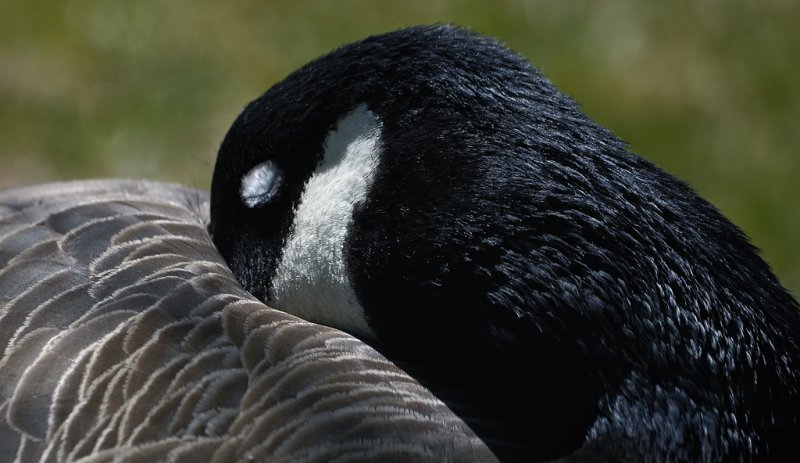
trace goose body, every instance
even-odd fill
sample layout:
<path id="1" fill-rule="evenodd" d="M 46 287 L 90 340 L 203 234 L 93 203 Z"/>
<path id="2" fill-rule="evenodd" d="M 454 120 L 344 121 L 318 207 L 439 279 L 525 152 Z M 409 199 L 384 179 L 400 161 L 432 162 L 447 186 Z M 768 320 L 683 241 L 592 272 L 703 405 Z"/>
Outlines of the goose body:
<path id="1" fill-rule="evenodd" d="M 437 26 L 413 28 L 373 37 L 343 47 L 299 69 L 243 109 L 221 146 L 212 183 L 210 233 L 234 274 L 250 293 L 279 309 L 350 332 L 378 349 L 447 403 L 502 460 L 527 461 L 567 458 L 571 461 L 784 461 L 800 456 L 800 309 L 737 227 L 683 183 L 627 150 L 625 144 L 587 117 L 525 60 L 494 41 L 454 27 Z"/>
<path id="2" fill-rule="evenodd" d="M 494 461 L 494 456 L 463 422 L 427 390 L 367 345 L 340 331 L 310 323 L 267 307 L 240 288 L 207 234 L 208 194 L 174 185 L 132 181 L 66 182 L 0 193 L 0 461 L 18 462 L 203 461 L 225 462 L 242 461 Z"/>
<path id="3" fill-rule="evenodd" d="M 739 230 L 683 184 L 632 153 L 608 131 L 595 124 L 527 62 L 498 43 L 452 26 L 410 28 L 350 44 L 301 68 L 245 108 L 221 143 L 210 195 L 174 185 L 131 181 L 66 182 L 0 193 L 0 457 L 5 461 L 495 461 L 793 461 L 800 453 L 800 310 Z"/>

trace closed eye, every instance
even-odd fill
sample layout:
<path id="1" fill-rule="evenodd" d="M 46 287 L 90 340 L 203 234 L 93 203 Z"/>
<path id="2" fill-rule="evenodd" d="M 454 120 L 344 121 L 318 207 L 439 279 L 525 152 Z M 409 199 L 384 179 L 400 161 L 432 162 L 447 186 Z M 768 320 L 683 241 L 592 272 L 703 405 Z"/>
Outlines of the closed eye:
<path id="1" fill-rule="evenodd" d="M 240 194 L 243 201 L 248 207 L 253 208 L 268 203 L 276 194 L 280 186 L 282 177 L 280 171 L 272 161 L 265 161 L 252 168 L 242 179 L 240 190 Z"/>

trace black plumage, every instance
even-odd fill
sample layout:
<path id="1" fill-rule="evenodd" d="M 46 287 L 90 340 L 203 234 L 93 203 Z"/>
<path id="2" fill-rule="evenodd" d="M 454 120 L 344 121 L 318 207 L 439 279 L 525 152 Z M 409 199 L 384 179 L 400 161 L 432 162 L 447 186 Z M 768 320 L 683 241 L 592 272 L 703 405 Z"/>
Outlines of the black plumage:
<path id="1" fill-rule="evenodd" d="M 364 103 L 382 123 L 381 162 L 366 201 L 355 209 L 345 245 L 346 267 L 375 339 L 368 340 L 448 403 L 503 460 L 563 458 L 633 461 L 781 461 L 800 454 L 800 309 L 740 230 L 683 183 L 631 152 L 621 140 L 589 119 L 530 64 L 495 41 L 452 26 L 414 27 L 349 44 L 301 68 L 245 108 L 222 143 L 213 179 L 210 229 L 216 244 L 243 285 L 259 298 L 269 300 L 269 284 L 305 183 L 322 157 L 325 136 L 343 115 Z M 282 168 L 284 186 L 265 207 L 249 208 L 238 197 L 241 178 L 255 165 L 269 159 Z"/>

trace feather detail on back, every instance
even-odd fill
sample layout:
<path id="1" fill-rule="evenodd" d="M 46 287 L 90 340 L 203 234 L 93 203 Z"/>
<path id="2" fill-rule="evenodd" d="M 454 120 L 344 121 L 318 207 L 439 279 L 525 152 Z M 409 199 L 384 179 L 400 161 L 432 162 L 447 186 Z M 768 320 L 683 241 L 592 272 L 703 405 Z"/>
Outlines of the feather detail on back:
<path id="1" fill-rule="evenodd" d="M 493 461 L 494 456 L 460 419 L 423 387 L 367 345 L 342 332 L 310 323 L 266 306 L 241 289 L 207 235 L 207 193 L 172 185 L 135 181 L 98 181 L 52 184 L 0 193 L 0 456 L 18 461 L 163 461 L 329 461 L 337 457 L 356 460 Z"/>

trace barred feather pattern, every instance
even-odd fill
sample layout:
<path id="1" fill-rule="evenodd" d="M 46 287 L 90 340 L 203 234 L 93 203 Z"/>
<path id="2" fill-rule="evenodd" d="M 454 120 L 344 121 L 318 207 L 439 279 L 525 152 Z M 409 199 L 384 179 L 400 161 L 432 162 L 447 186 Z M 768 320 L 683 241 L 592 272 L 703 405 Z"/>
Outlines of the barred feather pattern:
<path id="1" fill-rule="evenodd" d="M 175 185 L 138 181 L 84 181 L 44 185 L 0 193 L 0 460 L 21 462 L 204 461 L 495 461 L 489 449 L 442 402 L 369 346 L 343 332 L 308 322 L 265 306 L 240 287 L 206 233 L 208 194 Z"/>

